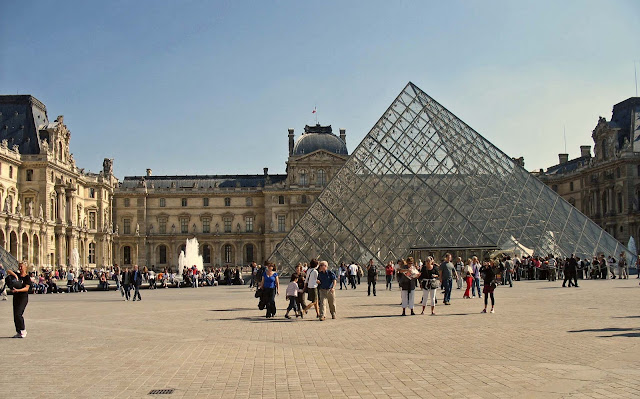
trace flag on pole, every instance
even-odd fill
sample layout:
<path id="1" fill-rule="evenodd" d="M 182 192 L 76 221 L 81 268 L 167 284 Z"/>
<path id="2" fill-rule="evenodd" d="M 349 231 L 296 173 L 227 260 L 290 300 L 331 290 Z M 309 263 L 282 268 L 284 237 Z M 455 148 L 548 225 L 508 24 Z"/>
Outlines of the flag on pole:
<path id="1" fill-rule="evenodd" d="M 315 106 L 312 112 L 312 114 L 315 114 L 317 111 Z"/>

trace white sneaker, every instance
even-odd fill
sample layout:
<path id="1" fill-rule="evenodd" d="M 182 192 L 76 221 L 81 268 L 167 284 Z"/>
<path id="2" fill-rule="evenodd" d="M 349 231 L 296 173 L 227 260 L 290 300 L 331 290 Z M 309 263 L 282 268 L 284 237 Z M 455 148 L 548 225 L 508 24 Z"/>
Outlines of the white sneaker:
<path id="1" fill-rule="evenodd" d="M 490 313 L 495 313 L 494 309 L 491 309 Z"/>
<path id="2" fill-rule="evenodd" d="M 21 337 L 24 338 L 27 336 L 27 332 L 26 330 L 22 330 L 21 333 Z"/>

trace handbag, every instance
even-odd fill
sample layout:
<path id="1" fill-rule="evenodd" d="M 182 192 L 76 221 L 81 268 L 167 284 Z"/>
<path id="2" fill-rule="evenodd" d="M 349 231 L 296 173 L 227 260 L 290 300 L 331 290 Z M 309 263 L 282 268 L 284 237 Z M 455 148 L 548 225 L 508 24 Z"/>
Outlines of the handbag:
<path id="1" fill-rule="evenodd" d="M 439 280 L 434 278 L 427 281 L 427 289 L 438 289 L 439 287 Z"/>

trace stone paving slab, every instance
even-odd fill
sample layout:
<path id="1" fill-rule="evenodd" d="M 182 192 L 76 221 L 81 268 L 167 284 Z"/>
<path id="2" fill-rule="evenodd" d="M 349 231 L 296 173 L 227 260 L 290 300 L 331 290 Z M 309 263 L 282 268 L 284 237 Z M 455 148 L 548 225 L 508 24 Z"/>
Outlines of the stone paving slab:
<path id="1" fill-rule="evenodd" d="M 637 279 L 581 282 L 581 288 L 561 288 L 559 282 L 525 281 L 496 289 L 496 314 L 481 314 L 481 299 L 461 299 L 462 290 L 454 290 L 452 306 L 437 305 L 438 316 L 400 316 L 400 296 L 396 284 L 393 291 L 379 290 L 378 295 L 367 297 L 364 283 L 355 290 L 337 290 L 338 319 L 319 322 L 310 312 L 304 320 L 284 320 L 285 295 L 278 297 L 278 314 L 275 319 L 265 320 L 251 291 L 245 286 L 142 290 L 142 302 L 124 302 L 116 291 L 32 296 L 26 311 L 27 339 L 8 339 L 14 333 L 10 301 L 0 303 L 0 349 L 5 356 L 5 376 L 18 376 L 13 362 L 20 364 L 31 389 L 17 391 L 14 378 L 0 378 L 0 397 L 59 398 L 201 398 L 423 398 L 624 398 L 640 397 L 640 287 Z M 147 395 L 153 389 L 175 388 L 172 395 Z"/>

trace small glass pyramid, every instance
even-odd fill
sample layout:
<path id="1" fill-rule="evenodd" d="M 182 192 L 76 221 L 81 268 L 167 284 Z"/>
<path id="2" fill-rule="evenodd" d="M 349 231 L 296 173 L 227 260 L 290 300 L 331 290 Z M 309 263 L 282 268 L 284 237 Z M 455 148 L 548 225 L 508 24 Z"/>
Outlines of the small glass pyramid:
<path id="1" fill-rule="evenodd" d="M 357 261 L 364 265 L 372 257 L 378 265 L 406 257 L 413 248 L 497 247 L 511 239 L 533 250 L 535 255 L 546 255 L 591 257 L 601 253 L 616 256 L 624 251 L 629 260 L 632 256 L 623 245 L 467 125 L 413 84 L 409 83 L 382 116 L 312 205 L 269 257 L 281 269 L 292 271 L 299 262 L 307 262 L 313 258 L 327 260 L 332 268 L 343 262 Z"/>

